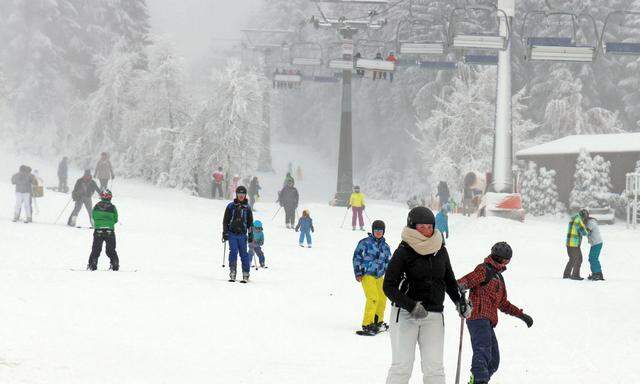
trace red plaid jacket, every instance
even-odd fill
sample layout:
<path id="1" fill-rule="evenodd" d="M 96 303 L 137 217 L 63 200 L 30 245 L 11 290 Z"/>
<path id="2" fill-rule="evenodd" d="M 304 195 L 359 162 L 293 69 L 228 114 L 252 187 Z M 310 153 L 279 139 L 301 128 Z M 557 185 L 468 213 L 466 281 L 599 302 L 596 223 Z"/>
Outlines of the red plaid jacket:
<path id="1" fill-rule="evenodd" d="M 478 265 L 473 271 L 462 278 L 458 280 L 458 285 L 463 289 L 471 289 L 470 300 L 473 306 L 472 314 L 468 320 L 483 319 L 488 319 L 494 328 L 498 322 L 498 318 L 497 309 L 510 315 L 518 317 L 523 314 L 523 310 L 510 303 L 507 298 L 506 286 L 501 276 L 497 273 L 485 284 L 487 276 L 487 269 L 492 268 L 499 273 L 504 271 L 507 268 L 495 262 L 491 257 L 487 257 L 483 264 Z"/>

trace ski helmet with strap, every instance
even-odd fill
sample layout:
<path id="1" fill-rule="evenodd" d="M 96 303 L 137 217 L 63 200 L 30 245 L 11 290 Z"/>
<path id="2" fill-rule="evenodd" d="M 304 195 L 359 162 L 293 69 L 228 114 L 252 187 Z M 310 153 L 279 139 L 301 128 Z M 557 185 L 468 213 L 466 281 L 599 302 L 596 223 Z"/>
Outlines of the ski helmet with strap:
<path id="1" fill-rule="evenodd" d="M 409 228 L 416 229 L 417 224 L 430 224 L 435 226 L 435 217 L 432 211 L 428 208 L 421 206 L 412 209 L 409 213 L 407 219 L 407 225 Z"/>
<path id="2" fill-rule="evenodd" d="M 494 244 L 491 250 L 491 255 L 494 260 L 498 262 L 502 262 L 504 260 L 510 260 L 512 257 L 512 249 L 508 243 L 504 242 L 499 242 Z"/>
<path id="3" fill-rule="evenodd" d="M 112 193 L 109 189 L 105 189 L 101 191 L 100 196 L 101 199 L 106 201 L 110 201 L 112 198 Z"/>

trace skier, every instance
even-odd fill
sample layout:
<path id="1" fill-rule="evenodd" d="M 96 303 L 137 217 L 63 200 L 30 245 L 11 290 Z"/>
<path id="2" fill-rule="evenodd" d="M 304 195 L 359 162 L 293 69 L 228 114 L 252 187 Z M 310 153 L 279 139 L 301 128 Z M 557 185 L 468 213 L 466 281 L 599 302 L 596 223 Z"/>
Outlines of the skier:
<path id="1" fill-rule="evenodd" d="M 356 52 L 356 53 L 354 56 L 354 65 L 357 65 L 357 60 L 361 58 L 362 58 L 362 54 L 360 52 Z M 362 69 L 356 69 L 356 74 L 361 78 L 363 78 L 365 74 L 365 71 Z"/>
<path id="2" fill-rule="evenodd" d="M 212 197 L 214 200 L 218 194 L 220 198 L 220 199 L 224 198 L 223 190 L 223 186 L 222 185 L 224 180 L 225 174 L 223 173 L 223 169 L 222 167 L 218 167 L 217 171 L 213 173 L 212 178 L 213 178 L 212 193 Z"/>
<path id="3" fill-rule="evenodd" d="M 437 188 L 437 193 L 436 195 L 439 199 L 440 207 L 442 207 L 446 204 L 447 204 L 450 198 L 450 191 L 448 185 L 445 181 L 440 181 Z"/>
<path id="4" fill-rule="evenodd" d="M 58 191 L 64 193 L 68 193 L 69 190 L 68 185 L 68 157 L 63 157 L 58 166 L 57 174 L 59 182 L 58 185 Z"/>
<path id="5" fill-rule="evenodd" d="M 287 172 L 287 173 L 284 180 L 283 184 L 283 188 L 287 186 L 290 181 L 295 183 L 295 181 L 291 174 L 291 172 Z"/>
<path id="6" fill-rule="evenodd" d="M 355 231 L 356 229 L 356 223 L 358 223 L 361 231 L 364 231 L 364 224 L 363 213 L 365 209 L 365 195 L 360 192 L 360 187 L 356 185 L 353 189 L 353 192 L 350 196 L 349 203 L 347 209 L 352 209 L 352 230 Z"/>
<path id="7" fill-rule="evenodd" d="M 397 59 L 393 51 L 390 51 L 389 54 L 385 60 L 391 62 L 392 62 L 395 64 L 397 61 Z M 390 82 L 393 82 L 394 78 L 394 73 L 392 70 L 389 74 Z M 384 79 L 386 80 L 386 77 L 387 73 L 385 71 L 383 74 Z"/>
<path id="8" fill-rule="evenodd" d="M 589 219 L 589 212 L 585 209 L 581 209 L 579 213 L 572 217 L 569 224 L 566 243 L 569 260 L 566 265 L 563 275 L 563 278 L 568 278 L 574 280 L 584 280 L 580 275 L 580 269 L 583 257 L 582 256 L 581 247 L 582 237 L 588 235 L 588 231 L 583 223 Z"/>
<path id="9" fill-rule="evenodd" d="M 502 275 L 511 259 L 512 255 L 512 249 L 505 241 L 494 244 L 488 257 L 470 273 L 457 281 L 461 291 L 471 290 L 470 299 L 472 308 L 466 322 L 470 335 L 473 353 L 471 368 L 472 377 L 468 384 L 485 384 L 489 382 L 491 377 L 498 369 L 500 360 L 498 343 L 494 330 L 498 322 L 498 310 L 522 320 L 530 328 L 533 324 L 533 319 L 519 308 L 509 302 L 507 298 L 506 284 Z"/>
<path id="10" fill-rule="evenodd" d="M 353 256 L 353 264 L 355 279 L 361 284 L 365 294 L 366 300 L 362 325 L 362 331 L 357 332 L 357 334 L 371 336 L 388 329 L 388 325 L 383 321 L 387 299 L 383 291 L 383 287 L 384 275 L 387 269 L 391 255 L 390 248 L 387 244 L 384 237 L 385 229 L 385 223 L 380 220 L 375 220 L 372 225 L 372 232 L 365 238 L 359 241 Z"/>
<path id="11" fill-rule="evenodd" d="M 603 245 L 603 241 L 597 221 L 594 217 L 589 217 L 586 226 L 589 232 L 588 237 L 588 241 L 590 245 L 589 259 L 590 267 L 592 273 L 588 277 L 589 280 L 597 281 L 604 280 L 600 263 L 599 258 Z"/>
<path id="12" fill-rule="evenodd" d="M 436 216 L 436 227 L 445 237 L 447 240 L 449 237 L 448 214 L 448 208 L 449 210 L 448 204 L 444 204 Z"/>
<path id="13" fill-rule="evenodd" d="M 287 181 L 287 185 L 279 192 L 278 197 L 278 201 L 281 207 L 283 207 L 285 211 L 285 221 L 287 229 L 293 229 L 295 225 L 295 212 L 297 208 L 299 201 L 299 195 L 298 191 L 294 186 L 294 182 L 292 178 Z"/>
<path id="14" fill-rule="evenodd" d="M 304 247 L 303 243 L 306 237 L 307 247 L 312 248 L 312 241 L 311 234 L 314 230 L 313 221 L 308 210 L 304 209 L 302 215 L 299 219 L 295 229 L 296 232 L 300 231 L 299 242 L 299 247 Z"/>
<path id="15" fill-rule="evenodd" d="M 75 206 L 68 220 L 68 226 L 76 226 L 77 216 L 84 204 L 90 220 L 93 225 L 92 216 L 92 198 L 93 194 L 100 190 L 99 188 L 91 176 L 91 170 L 85 170 L 83 177 L 79 178 L 75 184 L 72 194 L 72 199 L 75 203 Z"/>
<path id="16" fill-rule="evenodd" d="M 232 195 L 233 193 L 237 193 L 237 189 L 239 185 L 240 180 L 240 176 L 238 174 L 234 174 L 230 184 L 229 187 L 229 194 Z"/>
<path id="17" fill-rule="evenodd" d="M 94 178 L 98 179 L 100 183 L 100 189 L 107 189 L 109 180 L 116 179 L 110 162 L 108 153 L 102 151 L 101 157 L 97 164 L 95 169 Z"/>
<path id="18" fill-rule="evenodd" d="M 107 189 L 103 189 L 100 195 L 101 201 L 96 204 L 92 214 L 94 226 L 93 244 L 87 267 L 88 270 L 95 271 L 97 268 L 98 259 L 101 253 L 103 241 L 106 245 L 106 253 L 110 260 L 110 270 L 115 271 L 119 271 L 119 258 L 116 251 L 116 238 L 114 230 L 114 226 L 118 221 L 118 212 L 115 206 L 111 203 L 112 193 Z"/>
<path id="19" fill-rule="evenodd" d="M 381 79 L 382 79 L 382 72 L 374 70 L 373 73 L 372 80 Z M 384 60 L 382 56 L 381 52 L 377 52 L 375 57 L 374 60 L 378 60 L 382 61 Z"/>
<path id="20" fill-rule="evenodd" d="M 243 186 L 238 186 L 235 192 L 236 198 L 228 204 L 225 210 L 223 221 L 223 232 L 222 236 L 223 242 L 229 241 L 230 248 L 229 257 L 230 277 L 229 281 L 233 282 L 236 278 L 237 262 L 238 255 L 240 255 L 241 260 L 243 277 L 241 282 L 246 284 L 249 280 L 251 262 L 251 258 L 248 253 L 247 248 L 247 244 L 253 242 L 253 234 L 252 230 L 253 224 L 253 216 L 247 200 L 247 189 Z"/>
<path id="21" fill-rule="evenodd" d="M 251 180 L 249 186 L 248 192 L 249 196 L 249 205 L 251 206 L 252 210 L 255 210 L 255 207 L 256 199 L 260 197 L 260 193 L 261 187 L 258 179 L 255 175 Z"/>
<path id="22" fill-rule="evenodd" d="M 24 207 L 25 219 L 25 223 L 32 223 L 32 207 L 31 202 L 33 186 L 37 183 L 34 177 L 31 173 L 31 168 L 25 165 L 21 165 L 19 168 L 19 172 L 13 175 L 11 179 L 12 184 L 15 185 L 15 191 L 16 201 L 13 222 L 16 222 L 20 220 L 21 211 Z"/>
<path id="23" fill-rule="evenodd" d="M 258 261 L 261 268 L 267 268 L 265 264 L 265 257 L 262 248 L 264 244 L 264 235 L 262 222 L 258 220 L 253 222 L 252 233 L 253 231 L 253 241 L 249 243 L 249 255 L 252 260 L 255 255 L 259 256 L 258 257 Z"/>
<path id="24" fill-rule="evenodd" d="M 468 310 L 467 303 L 461 297 L 446 247 L 443 244 L 442 234 L 435 227 L 435 218 L 431 210 L 425 207 L 416 207 L 409 212 L 406 225 L 401 234 L 402 242 L 392 256 L 384 278 L 383 291 L 397 309 L 391 311 L 390 332 L 392 355 L 392 363 L 387 376 L 386 384 L 407 384 L 411 376 L 417 342 L 420 349 L 424 383 L 445 384 L 443 360 L 444 338 L 444 325 L 443 306 L 445 291 L 454 303 L 459 314 L 463 316 Z"/>

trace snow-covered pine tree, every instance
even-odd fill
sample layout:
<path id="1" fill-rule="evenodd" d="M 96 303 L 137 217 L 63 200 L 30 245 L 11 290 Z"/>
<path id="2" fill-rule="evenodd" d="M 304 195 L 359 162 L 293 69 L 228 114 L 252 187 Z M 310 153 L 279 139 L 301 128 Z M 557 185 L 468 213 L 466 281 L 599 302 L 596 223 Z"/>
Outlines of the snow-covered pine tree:
<path id="1" fill-rule="evenodd" d="M 559 200 L 559 195 L 555 179 L 556 177 L 556 171 L 551 169 L 547 170 L 544 166 L 539 169 L 538 185 L 538 189 L 540 193 L 540 209 L 539 211 L 540 215 L 549 214 L 558 214 L 565 211 L 564 205 Z"/>
<path id="2" fill-rule="evenodd" d="M 521 190 L 522 205 L 526 212 L 535 215 L 538 210 L 538 204 L 539 200 L 538 191 L 538 174 L 536 162 L 528 162 L 526 170 L 522 173 Z"/>
<path id="3" fill-rule="evenodd" d="M 574 186 L 570 196 L 570 207 L 574 209 L 603 207 L 608 205 L 609 194 L 611 186 L 609 173 L 610 169 L 610 163 L 599 156 L 592 158 L 586 150 L 582 150 L 578 156 L 574 178 Z"/>
<path id="4" fill-rule="evenodd" d="M 605 207 L 609 205 L 609 201 L 611 198 L 611 191 L 610 169 L 611 165 L 610 162 L 605 160 L 602 156 L 596 155 L 593 159 L 593 165 L 595 173 L 595 177 L 592 181 L 592 188 L 596 191 L 595 196 L 598 203 L 597 207 Z"/>

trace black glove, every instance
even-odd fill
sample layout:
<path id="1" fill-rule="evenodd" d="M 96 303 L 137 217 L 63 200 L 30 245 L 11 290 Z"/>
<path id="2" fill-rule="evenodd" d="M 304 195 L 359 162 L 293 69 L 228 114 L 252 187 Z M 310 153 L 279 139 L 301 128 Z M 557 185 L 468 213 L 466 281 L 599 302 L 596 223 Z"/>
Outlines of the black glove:
<path id="1" fill-rule="evenodd" d="M 225 242 L 228 240 L 228 234 L 225 232 L 223 232 L 222 237 L 222 241 Z"/>
<path id="2" fill-rule="evenodd" d="M 248 242 L 251 243 L 252 243 L 254 239 L 253 234 L 254 233 L 249 233 L 248 236 Z"/>
<path id="3" fill-rule="evenodd" d="M 532 317 L 524 313 L 519 317 L 519 318 L 526 323 L 527 327 L 529 328 L 533 325 L 533 321 Z"/>
<path id="4" fill-rule="evenodd" d="M 463 318 L 468 319 L 472 312 L 472 306 L 470 302 L 464 297 L 462 297 L 456 304 L 456 308 L 458 313 L 461 318 Z"/>
<path id="5" fill-rule="evenodd" d="M 417 320 L 425 319 L 428 315 L 427 311 L 424 307 L 421 302 L 417 302 L 414 308 L 410 313 L 411 317 Z"/>

